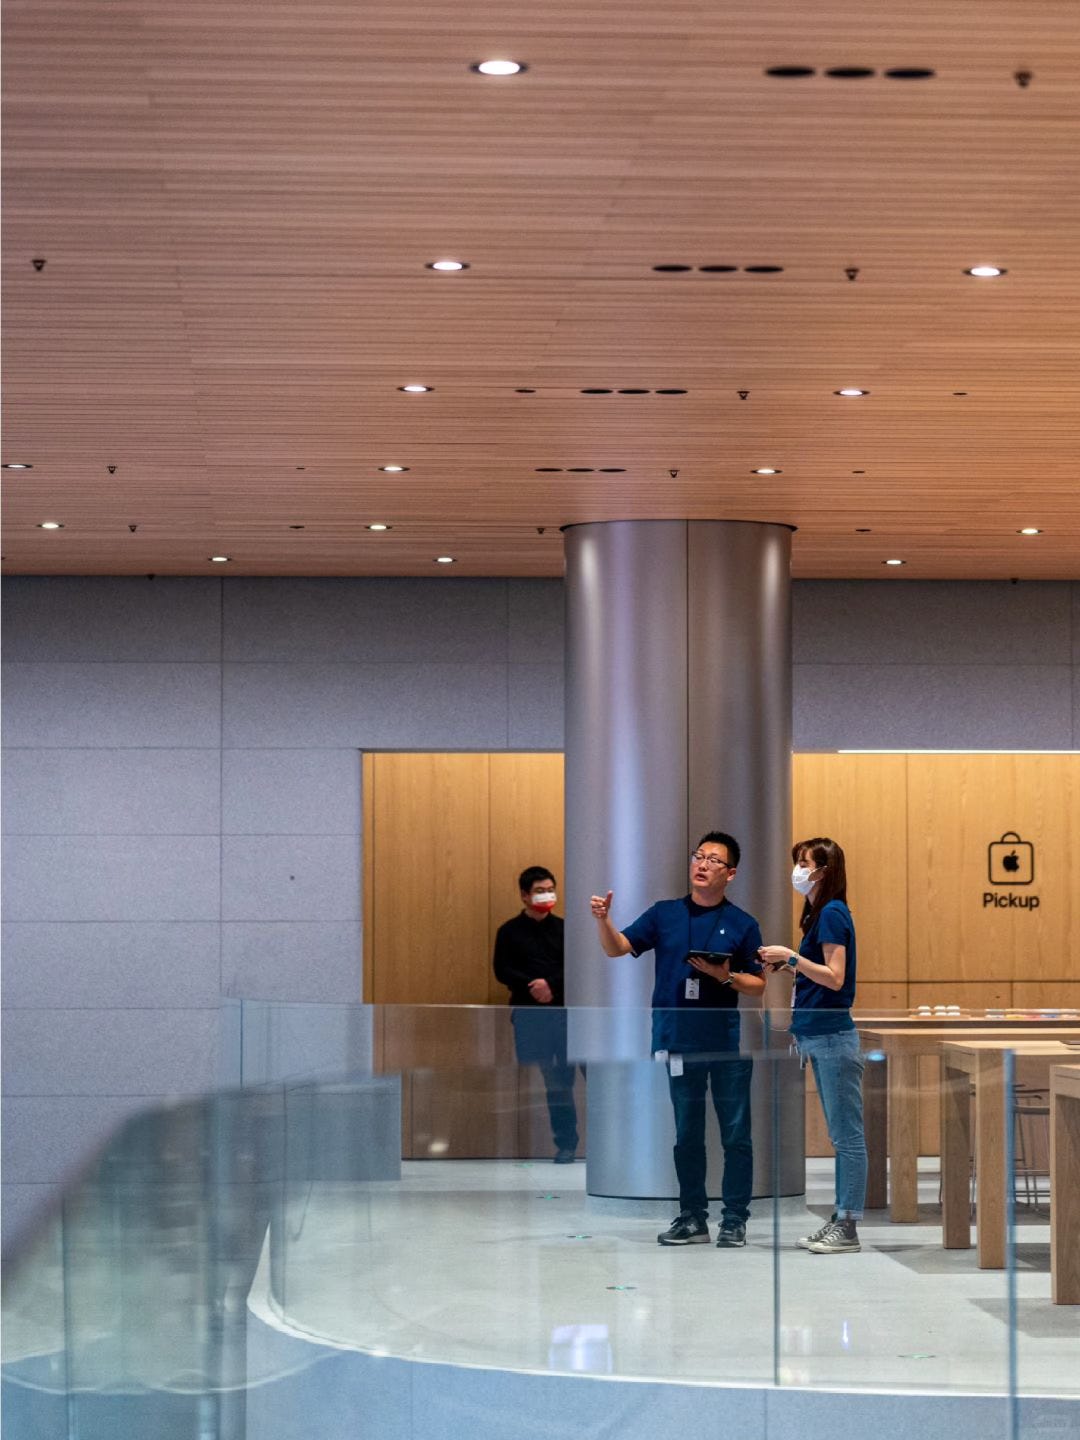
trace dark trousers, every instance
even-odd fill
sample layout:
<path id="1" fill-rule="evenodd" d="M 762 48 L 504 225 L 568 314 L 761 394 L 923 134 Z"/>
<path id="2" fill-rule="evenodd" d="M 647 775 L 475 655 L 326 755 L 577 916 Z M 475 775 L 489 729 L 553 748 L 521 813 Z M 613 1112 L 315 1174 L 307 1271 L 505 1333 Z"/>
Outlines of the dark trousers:
<path id="1" fill-rule="evenodd" d="M 708 1219 L 705 1133 L 707 1088 L 711 1088 L 714 1109 L 718 1120 L 724 1154 L 724 1165 L 721 1193 L 723 1220 L 745 1224 L 748 1218 L 753 1179 L 750 1096 L 753 1058 L 733 1053 L 728 1057 L 712 1057 L 704 1062 L 685 1057 L 683 1075 L 668 1077 L 676 1128 L 674 1160 L 679 1183 L 681 1212 Z"/>
<path id="2" fill-rule="evenodd" d="M 515 1051 L 519 1065 L 537 1064 L 544 1080 L 553 1140 L 557 1149 L 575 1150 L 579 1142 L 574 1094 L 575 1064 L 567 1061 L 567 1025 L 565 1008 L 558 1006 L 514 1007 L 511 1015 L 515 1038 Z"/>
<path id="3" fill-rule="evenodd" d="M 547 1103 L 554 1143 L 557 1149 L 576 1150 L 579 1140 L 576 1109 L 574 1096 L 575 1064 L 551 1061 L 539 1065 L 545 1083 Z"/>

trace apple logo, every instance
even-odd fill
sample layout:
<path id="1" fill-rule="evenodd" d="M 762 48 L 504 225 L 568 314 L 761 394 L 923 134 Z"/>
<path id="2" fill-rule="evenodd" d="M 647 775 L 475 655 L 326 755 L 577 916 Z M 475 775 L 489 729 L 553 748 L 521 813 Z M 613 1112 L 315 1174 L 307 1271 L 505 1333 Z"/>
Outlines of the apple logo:
<path id="1" fill-rule="evenodd" d="M 1003 870 L 1009 873 L 1015 873 L 1019 871 L 1020 865 L 1016 850 L 1002 858 L 1002 866 Z"/>

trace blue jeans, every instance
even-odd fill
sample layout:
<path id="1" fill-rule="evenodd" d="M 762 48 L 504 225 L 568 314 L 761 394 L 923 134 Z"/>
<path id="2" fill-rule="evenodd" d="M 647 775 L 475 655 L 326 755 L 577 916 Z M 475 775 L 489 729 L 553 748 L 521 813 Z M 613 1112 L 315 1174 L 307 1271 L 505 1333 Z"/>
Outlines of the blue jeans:
<path id="1" fill-rule="evenodd" d="M 810 1060 L 835 1155 L 836 1213 L 839 1218 L 861 1219 L 864 1212 L 867 1172 L 867 1153 L 863 1123 L 862 1078 L 865 1063 L 857 1031 L 851 1030 L 828 1035 L 796 1037 L 799 1055 Z"/>
<path id="2" fill-rule="evenodd" d="M 676 1134 L 674 1161 L 679 1183 L 681 1212 L 708 1219 L 705 1133 L 707 1088 L 711 1086 L 713 1104 L 719 1124 L 724 1156 L 721 1197 L 724 1222 L 747 1223 L 753 1182 L 753 1159 L 751 1133 L 750 1090 L 753 1059 L 734 1053 L 726 1057 L 697 1061 L 685 1056 L 682 1076 L 669 1076 L 669 1087 L 674 1110 Z"/>

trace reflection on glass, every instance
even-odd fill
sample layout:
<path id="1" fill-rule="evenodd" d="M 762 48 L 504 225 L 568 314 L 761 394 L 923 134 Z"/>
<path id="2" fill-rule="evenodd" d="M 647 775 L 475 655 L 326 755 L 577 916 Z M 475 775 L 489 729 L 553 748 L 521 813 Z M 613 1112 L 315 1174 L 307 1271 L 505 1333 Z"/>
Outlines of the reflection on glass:
<path id="1" fill-rule="evenodd" d="M 608 1327 L 601 1324 L 568 1324 L 552 1328 L 548 1362 L 550 1370 L 606 1374 L 614 1373 L 614 1358 Z"/>
<path id="2" fill-rule="evenodd" d="M 1020 1056 L 1002 1108 L 1014 1135 L 1003 1147 L 1010 1271 L 978 1266 L 975 1200 L 994 1162 L 978 1164 L 975 1088 L 965 1072 L 946 1093 L 960 1140 L 949 1195 L 962 1197 L 961 1245 L 943 1245 L 936 1077 L 896 1048 L 909 1015 L 875 1016 L 865 1076 L 881 1092 L 866 1112 L 874 1156 L 908 1124 L 912 1212 L 891 1217 L 887 1191 L 866 1209 L 859 1255 L 828 1258 L 797 1246 L 809 1223 L 824 1224 L 835 1203 L 833 1157 L 817 1100 L 807 1108 L 806 1193 L 771 1197 L 768 1165 L 756 1176 L 753 1223 L 737 1251 L 703 1243 L 685 1254 L 656 1243 L 677 1195 L 673 1163 L 668 1194 L 643 1199 L 589 1194 L 591 1092 L 607 1101 L 629 1087 L 656 1105 L 626 1112 L 618 1137 L 632 1151 L 655 1123 L 674 1125 L 666 1068 L 649 1054 L 651 1011 L 641 1011 L 641 1055 L 616 1059 L 583 1045 L 577 1096 L 583 1163 L 555 1167 L 546 1087 L 534 1064 L 517 1064 L 509 1008 L 376 1012 L 354 1007 L 266 1007 L 245 1017 L 245 1049 L 263 1070 L 258 1084 L 138 1115 L 113 1140 L 9 1272 L 5 1289 L 5 1363 L 11 1435 L 49 1434 L 33 1407 L 61 1399 L 87 1430 L 90 1408 L 113 1404 L 112 1434 L 165 1434 L 162 1406 L 191 1405 L 179 1433 L 234 1440 L 215 1418 L 237 1393 L 259 1407 L 258 1387 L 326 1364 L 328 1353 L 365 1361 L 419 1359 L 466 1366 L 714 1384 L 980 1392 L 1067 1393 L 1078 1389 L 1076 1307 L 1051 1305 L 1042 1103 L 1030 1098 L 1054 1046 Z M 767 1095 L 779 1066 L 795 1067 L 786 1031 L 751 1024 L 754 1096 Z M 723 1183 L 719 1145 L 705 1185 L 713 1203 Z M 724 1345 L 706 1323 L 723 1306 Z M 599 1024 L 584 1033 L 602 1037 L 618 1027 Z M 272 1428 L 244 1440 L 273 1440 Z"/>

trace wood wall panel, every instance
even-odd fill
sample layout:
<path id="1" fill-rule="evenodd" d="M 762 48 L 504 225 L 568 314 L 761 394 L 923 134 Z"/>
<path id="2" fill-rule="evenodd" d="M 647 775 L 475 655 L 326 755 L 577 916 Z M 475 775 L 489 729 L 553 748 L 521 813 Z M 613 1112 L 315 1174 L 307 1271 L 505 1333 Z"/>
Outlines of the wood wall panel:
<path id="1" fill-rule="evenodd" d="M 1014 981 L 1012 988 L 1012 1004 L 1016 1006 L 1036 1009 L 1062 1007 L 1080 1008 L 1080 979 L 1054 982 Z"/>
<path id="2" fill-rule="evenodd" d="M 374 809 L 375 755 L 365 752 L 361 757 L 361 818 L 362 832 L 361 875 L 362 999 L 364 1003 L 372 1003 L 374 996 L 374 950 L 375 840 Z"/>
<path id="3" fill-rule="evenodd" d="M 814 755 L 794 756 L 793 810 L 795 834 L 830 833 L 843 844 L 849 860 L 851 898 L 859 935 L 859 1011 L 878 1015 L 924 1004 L 956 1004 L 970 1009 L 1080 1005 L 1080 906 L 1068 864 L 1080 845 L 1080 756 Z M 482 755 L 372 755 L 364 757 L 365 995 L 385 1004 L 505 1005 L 506 991 L 493 980 L 490 961 L 495 929 L 518 909 L 517 874 L 529 863 L 549 864 L 563 878 L 563 756 L 525 753 Z M 515 1072 L 509 1016 L 484 1009 L 456 1024 L 440 1011 L 386 1011 L 381 1059 L 386 1069 L 406 1069 L 406 1155 L 546 1155 L 549 1142 L 542 1084 L 537 1074 Z M 988 842 L 1010 828 L 1035 843 L 1039 911 L 983 912 Z M 937 1066 L 920 1064 L 920 1152 L 938 1151 Z M 831 1154 L 818 1099 L 810 1084 L 807 1103 L 807 1154 Z M 478 1066 L 467 1078 L 457 1074 L 467 1059 Z M 515 1127 L 507 1129 L 507 1112 L 517 1112 Z M 420 852 L 435 859 L 417 867 Z"/>
<path id="4" fill-rule="evenodd" d="M 444 1072 L 423 1066 L 413 1070 L 409 1077 L 411 1093 L 411 1129 L 402 1155 L 417 1159 L 517 1158 L 519 1151 L 518 1124 L 518 1069 L 512 1064 L 496 1069 L 484 1066 L 463 1067 Z"/>
<path id="5" fill-rule="evenodd" d="M 374 836 L 372 998 L 378 1004 L 482 1004 L 487 1002 L 489 849 L 488 756 L 484 754 L 377 754 L 374 758 Z"/>
<path id="6" fill-rule="evenodd" d="M 1009 980 L 977 982 L 942 978 L 932 982 L 911 982 L 908 987 L 908 1004 L 911 1009 L 923 1005 L 959 1005 L 961 1009 L 1006 1008 L 1012 1003 L 1012 986 Z"/>
<path id="7" fill-rule="evenodd" d="M 517 1076 L 509 1014 L 486 1006 L 408 1005 L 385 1005 L 380 1012 L 381 1041 L 378 1064 L 382 1072 L 403 1074 L 403 1157 L 408 1158 L 458 1158 L 517 1154 Z"/>
<path id="8" fill-rule="evenodd" d="M 907 1013 L 908 1001 L 908 986 L 901 982 L 863 982 L 860 975 L 858 979 L 855 1014 L 880 1016 L 895 1012 Z"/>
<path id="9" fill-rule="evenodd" d="M 552 1149 L 543 1085 L 538 1075 L 516 1068 L 506 989 L 495 982 L 491 967 L 495 929 L 520 909 L 517 878 L 528 863 L 549 864 L 561 880 L 563 859 L 563 757 L 559 754 L 481 754 L 377 753 L 364 759 L 364 888 L 365 994 L 382 1006 L 378 1063 L 384 1071 L 403 1073 L 403 1155 L 408 1158 L 545 1155 Z"/>
<path id="10" fill-rule="evenodd" d="M 492 951 L 498 926 L 521 910 L 518 877 L 529 864 L 550 865 L 560 888 L 564 880 L 564 820 L 563 755 L 558 753 L 494 753 L 490 755 L 489 836 L 491 863 L 489 883 L 489 957 Z M 506 1003 L 508 991 L 496 981 L 488 965 L 488 1000 L 492 1003 Z"/>
<path id="11" fill-rule="evenodd" d="M 997 754 L 909 755 L 908 759 L 908 859 L 910 927 L 910 979 L 916 981 L 1010 982 L 1015 978 L 1050 981 L 1080 978 L 1080 890 L 1075 881 L 1075 860 L 1080 842 L 1080 756 Z M 1030 886 L 991 885 L 988 874 L 988 845 L 1010 830 L 1035 844 L 1035 880 Z M 983 906 L 984 893 L 1039 897 L 1037 911 Z"/>
<path id="12" fill-rule="evenodd" d="M 857 928 L 859 982 L 904 982 L 907 978 L 908 919 L 904 859 L 907 840 L 906 815 L 906 757 L 886 755 L 798 754 L 793 757 L 793 828 L 796 839 L 828 834 L 842 846 L 847 860 L 849 900 Z M 796 901 L 794 909 L 796 934 L 801 901 Z"/>

